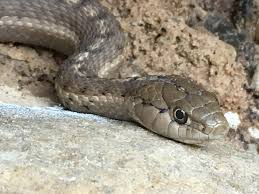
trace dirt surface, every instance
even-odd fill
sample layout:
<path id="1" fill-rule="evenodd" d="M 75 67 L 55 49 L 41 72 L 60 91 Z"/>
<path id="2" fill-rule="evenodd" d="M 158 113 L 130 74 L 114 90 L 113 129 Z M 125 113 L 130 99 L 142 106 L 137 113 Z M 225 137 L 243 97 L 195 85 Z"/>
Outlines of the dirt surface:
<path id="1" fill-rule="evenodd" d="M 219 97 L 223 108 L 226 111 L 238 112 L 243 120 L 247 116 L 248 108 L 253 102 L 249 93 L 243 87 L 248 85 L 244 68 L 241 63 L 235 61 L 237 55 L 235 50 L 231 45 L 227 44 L 214 35 L 201 28 L 192 28 L 187 25 L 186 21 L 193 11 L 197 11 L 201 14 L 207 14 L 204 10 L 190 0 L 163 0 L 159 1 L 155 0 L 136 1 L 128 0 L 103 0 L 100 2 L 110 9 L 120 22 L 123 29 L 127 34 L 128 38 L 127 61 L 120 69 L 120 77 L 128 77 L 134 75 L 157 74 L 180 74 L 190 77 L 203 85 L 210 90 L 215 91 Z M 19 45 L 14 45 L 0 44 L 0 75 L 1 79 L 0 88 L 0 102 L 11 103 L 34 106 L 47 106 L 58 104 L 53 87 L 54 78 L 59 64 L 63 58 L 50 51 L 37 48 L 30 48 Z"/>

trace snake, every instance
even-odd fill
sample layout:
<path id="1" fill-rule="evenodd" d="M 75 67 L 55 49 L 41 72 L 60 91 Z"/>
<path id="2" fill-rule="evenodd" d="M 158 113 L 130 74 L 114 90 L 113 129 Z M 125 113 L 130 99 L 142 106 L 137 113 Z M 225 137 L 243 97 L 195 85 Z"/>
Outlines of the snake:
<path id="1" fill-rule="evenodd" d="M 66 59 L 61 64 L 55 78 L 55 90 L 62 106 L 72 111 L 99 115 L 113 119 L 133 122 L 159 135 L 185 144 L 202 145 L 217 139 L 223 138 L 229 128 L 228 123 L 221 108 L 216 94 L 207 90 L 201 85 L 187 77 L 179 75 L 148 75 L 136 77 L 118 78 L 112 76 L 114 70 L 125 62 L 125 47 L 127 40 L 126 36 L 115 16 L 97 0 L 0 0 L 0 43 L 18 43 L 33 46 L 44 47 L 65 55 Z"/>

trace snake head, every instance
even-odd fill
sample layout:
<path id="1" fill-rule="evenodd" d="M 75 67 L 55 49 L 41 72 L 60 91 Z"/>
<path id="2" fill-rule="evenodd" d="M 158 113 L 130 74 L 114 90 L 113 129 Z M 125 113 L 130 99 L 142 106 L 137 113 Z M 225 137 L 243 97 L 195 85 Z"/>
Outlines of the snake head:
<path id="1" fill-rule="evenodd" d="M 192 81 L 187 82 L 181 78 L 178 78 L 175 82 L 175 87 L 171 84 L 164 84 L 164 100 L 169 107 L 168 111 L 172 122 L 168 126 L 168 137 L 175 137 L 177 141 L 179 141 L 190 144 L 205 144 L 211 140 L 219 139 L 223 137 L 227 132 L 229 127 L 227 121 L 224 116 L 223 112 L 221 111 L 219 102 L 215 94 L 207 91 Z M 172 91 L 167 93 L 166 91 Z"/>
<path id="2" fill-rule="evenodd" d="M 155 81 L 151 84 L 141 88 L 138 94 L 142 99 L 143 102 L 135 105 L 135 110 L 138 121 L 147 128 L 156 133 L 174 140 L 188 144 L 204 145 L 210 141 L 221 138 L 225 135 L 229 128 L 227 120 L 225 118 L 223 113 L 220 108 L 219 102 L 215 94 L 206 90 L 195 82 L 178 76 L 158 76 L 159 81 Z"/>

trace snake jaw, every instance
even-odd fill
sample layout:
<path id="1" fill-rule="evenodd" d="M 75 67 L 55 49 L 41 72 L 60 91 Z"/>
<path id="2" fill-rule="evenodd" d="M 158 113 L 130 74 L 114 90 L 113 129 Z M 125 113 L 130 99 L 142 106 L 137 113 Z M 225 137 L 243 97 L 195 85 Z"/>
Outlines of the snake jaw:
<path id="1" fill-rule="evenodd" d="M 206 128 L 204 125 L 194 122 L 196 121 L 191 121 L 191 119 L 189 119 L 189 124 L 184 125 L 180 125 L 173 121 L 169 124 L 167 137 L 186 144 L 191 144 L 201 146 L 207 145 L 207 143 L 214 140 L 221 139 L 226 135 L 224 134 L 228 131 L 228 127 L 225 122 L 221 123 L 219 122 L 217 125 L 210 129 L 211 132 L 207 134 L 204 131 L 208 130 L 208 125 Z"/>
<path id="2" fill-rule="evenodd" d="M 190 118 L 189 118 L 186 124 L 179 124 L 173 120 L 171 122 L 168 127 L 168 137 L 177 141 L 180 142 L 188 144 L 194 144 L 199 145 L 205 142 L 209 139 L 207 134 L 203 133 L 202 130 L 203 126 L 195 122 L 192 122 Z"/>

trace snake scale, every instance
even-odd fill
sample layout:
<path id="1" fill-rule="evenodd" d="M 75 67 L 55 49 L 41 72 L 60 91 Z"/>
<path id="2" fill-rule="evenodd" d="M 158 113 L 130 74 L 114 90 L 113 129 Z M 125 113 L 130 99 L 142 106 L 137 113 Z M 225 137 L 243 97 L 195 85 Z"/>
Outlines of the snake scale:
<path id="1" fill-rule="evenodd" d="M 124 61 L 123 52 L 125 45 L 125 36 L 114 16 L 96 0 L 0 0 L 0 42 L 6 43 L 15 42 L 31 45 L 35 45 L 49 48 L 68 56 L 60 67 L 55 80 L 56 91 L 62 105 L 73 111 L 85 113 L 91 113 L 119 120 L 133 121 L 150 130 L 160 135 L 183 143 L 200 145 L 222 137 L 228 129 L 228 124 L 221 110 L 216 96 L 191 80 L 177 75 L 167 76 L 151 76 L 117 79 L 110 77 L 110 72 Z"/>

